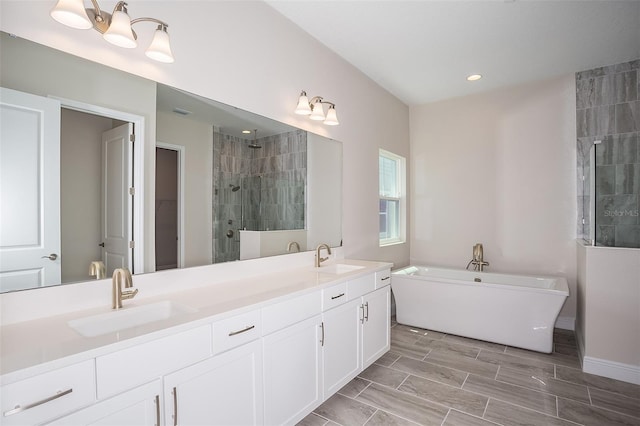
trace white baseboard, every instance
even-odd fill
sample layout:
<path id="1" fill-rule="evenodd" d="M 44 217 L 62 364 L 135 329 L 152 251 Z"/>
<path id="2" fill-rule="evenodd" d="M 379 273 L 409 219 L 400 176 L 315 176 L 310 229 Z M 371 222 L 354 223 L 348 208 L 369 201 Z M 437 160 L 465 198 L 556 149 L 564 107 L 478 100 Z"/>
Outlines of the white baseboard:
<path id="1" fill-rule="evenodd" d="M 555 324 L 555 328 L 557 328 L 574 331 L 575 329 L 575 317 L 558 317 Z"/>
<path id="2" fill-rule="evenodd" d="M 587 356 L 583 358 L 583 371 L 587 373 L 598 375 L 635 384 L 640 385 L 640 366 L 625 364 L 607 360 L 590 357 Z"/>

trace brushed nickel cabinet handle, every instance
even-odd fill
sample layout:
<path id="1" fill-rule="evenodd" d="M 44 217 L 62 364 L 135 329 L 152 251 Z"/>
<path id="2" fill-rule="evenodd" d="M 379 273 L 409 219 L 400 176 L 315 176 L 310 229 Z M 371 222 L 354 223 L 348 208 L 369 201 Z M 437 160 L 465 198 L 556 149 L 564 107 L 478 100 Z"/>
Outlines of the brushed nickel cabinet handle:
<path id="1" fill-rule="evenodd" d="M 321 325 L 321 346 L 324 346 L 325 337 L 325 333 L 324 322 L 322 322 Z"/>
<path id="2" fill-rule="evenodd" d="M 173 426 L 177 426 L 178 424 L 178 420 L 177 393 L 177 388 L 175 387 L 173 387 L 173 395 L 174 409 L 173 420 L 174 418 L 173 425 Z"/>
<path id="3" fill-rule="evenodd" d="M 390 278 L 390 276 L 387 276 L 383 278 L 382 277 L 381 281 L 389 280 Z"/>
<path id="4" fill-rule="evenodd" d="M 250 325 L 252 326 L 247 326 L 247 327 L 241 330 L 231 332 L 227 335 L 231 336 L 234 336 L 251 330 L 255 328 L 255 325 Z"/>
<path id="5" fill-rule="evenodd" d="M 4 412 L 2 416 L 7 417 L 19 413 L 55 400 L 69 394 L 73 392 L 73 388 L 71 388 L 64 391 L 60 391 L 54 395 L 39 401 L 23 406 L 17 405 L 14 409 Z"/>
<path id="6" fill-rule="evenodd" d="M 360 306 L 361 312 L 361 316 L 360 320 L 363 325 L 365 319 L 364 308 L 364 304 L 363 304 L 361 305 Z"/>
<path id="7" fill-rule="evenodd" d="M 368 323 L 369 317 L 369 309 L 368 302 L 366 302 L 365 305 L 365 319 Z"/>
<path id="8" fill-rule="evenodd" d="M 156 413 L 156 426 L 160 426 L 160 406 L 159 395 L 156 395 L 155 397 Z"/>
<path id="9" fill-rule="evenodd" d="M 331 300 L 334 300 L 344 296 L 345 294 L 346 293 L 341 293 L 341 294 L 334 296 L 331 297 Z"/>

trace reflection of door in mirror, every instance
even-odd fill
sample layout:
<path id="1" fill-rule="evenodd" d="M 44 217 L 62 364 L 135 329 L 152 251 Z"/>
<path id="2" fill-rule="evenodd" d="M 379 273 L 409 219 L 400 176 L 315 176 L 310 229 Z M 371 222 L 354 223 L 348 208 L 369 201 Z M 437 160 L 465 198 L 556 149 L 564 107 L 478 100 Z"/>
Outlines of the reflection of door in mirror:
<path id="1" fill-rule="evenodd" d="M 7 89 L 0 87 L 0 119 L 1 125 L 0 146 L 0 200 L 2 223 L 0 230 L 0 291 L 10 291 L 59 284 L 61 271 L 60 250 L 59 146 L 60 142 L 60 103 L 55 100 Z"/>
<path id="2" fill-rule="evenodd" d="M 116 268 L 130 269 L 132 253 L 129 243 L 132 239 L 131 224 L 131 194 L 129 189 L 133 187 L 131 180 L 132 140 L 130 136 L 133 135 L 133 123 L 125 123 L 102 134 L 102 203 L 101 238 L 102 256 L 106 269 L 107 276 L 111 276 Z"/>
<path id="3" fill-rule="evenodd" d="M 60 181 L 62 246 L 62 283 L 92 279 L 89 275 L 89 266 L 93 261 L 104 261 L 107 276 L 111 275 L 114 269 L 120 267 L 131 267 L 131 249 L 128 244 L 131 239 L 132 218 L 131 197 L 130 191 L 132 174 L 131 136 L 133 129 L 132 124 L 104 116 L 63 107 L 61 116 Z"/>

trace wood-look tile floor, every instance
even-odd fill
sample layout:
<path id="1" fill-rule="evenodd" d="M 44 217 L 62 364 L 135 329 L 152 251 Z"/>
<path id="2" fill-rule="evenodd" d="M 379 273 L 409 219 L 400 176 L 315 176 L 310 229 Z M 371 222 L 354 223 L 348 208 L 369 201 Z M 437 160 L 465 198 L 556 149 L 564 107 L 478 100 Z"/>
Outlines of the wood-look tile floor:
<path id="1" fill-rule="evenodd" d="M 596 426 L 640 425 L 640 386 L 581 372 L 574 332 L 557 329 L 554 334 L 554 353 L 544 354 L 393 323 L 391 330 L 391 350 L 298 424 L 302 426 L 419 425 L 465 426 L 574 425 Z"/>

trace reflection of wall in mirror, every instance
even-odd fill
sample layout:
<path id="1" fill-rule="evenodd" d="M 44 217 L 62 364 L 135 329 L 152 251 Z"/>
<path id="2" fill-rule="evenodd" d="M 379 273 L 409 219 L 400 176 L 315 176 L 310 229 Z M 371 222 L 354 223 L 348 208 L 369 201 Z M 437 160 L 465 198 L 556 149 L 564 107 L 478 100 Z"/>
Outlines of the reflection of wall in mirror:
<path id="1" fill-rule="evenodd" d="M 199 266 L 212 263 L 212 220 L 211 209 L 213 204 L 212 197 L 212 163 L 213 149 L 212 145 L 213 129 L 211 124 L 196 121 L 171 113 L 157 112 L 157 140 L 170 144 L 185 147 L 184 152 L 185 181 L 183 186 L 185 191 L 184 198 L 184 267 Z"/>
<path id="2" fill-rule="evenodd" d="M 342 143 L 317 135 L 308 133 L 308 188 L 307 211 L 307 227 L 309 231 L 307 239 L 308 248 L 313 248 L 322 243 L 326 243 L 332 246 L 341 246 L 342 190 Z"/>

